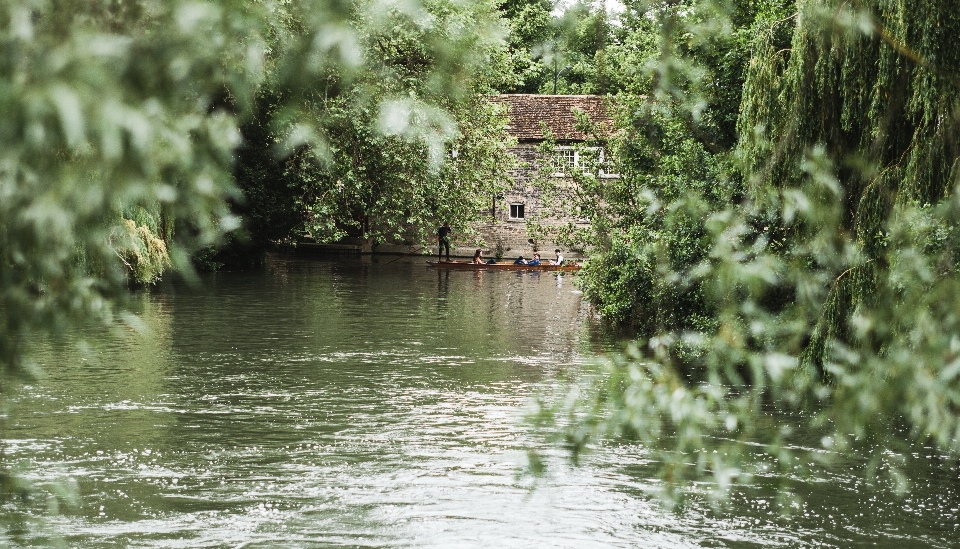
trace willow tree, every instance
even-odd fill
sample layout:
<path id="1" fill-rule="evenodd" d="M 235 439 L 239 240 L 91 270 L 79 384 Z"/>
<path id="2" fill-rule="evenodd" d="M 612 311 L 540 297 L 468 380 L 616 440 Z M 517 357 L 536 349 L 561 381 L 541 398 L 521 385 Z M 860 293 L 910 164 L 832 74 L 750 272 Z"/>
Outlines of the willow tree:
<path id="1" fill-rule="evenodd" d="M 704 258 L 687 269 L 662 268 L 678 288 L 698 284 L 714 312 L 715 325 L 707 330 L 663 331 L 635 344 L 625 355 L 611 359 L 608 377 L 573 409 L 566 440 L 579 450 L 598 433 L 639 439 L 662 461 L 664 477 L 673 482 L 708 474 L 722 487 L 773 467 L 792 471 L 797 464 L 852 452 L 870 457 L 865 471 L 884 473 L 902 489 L 909 487 L 900 465 L 920 455 L 915 449 L 931 446 L 944 455 L 960 455 L 960 223 L 957 132 L 960 115 L 960 53 L 953 43 L 960 21 L 953 2 L 807 0 L 797 3 L 796 12 L 758 29 L 741 102 L 738 156 L 745 182 L 744 196 L 733 205 L 705 213 L 690 196 L 662 205 L 665 220 L 681 223 L 692 214 L 703 216 L 709 246 Z M 779 43 L 785 33 L 792 38 L 788 48 Z"/>
<path id="2" fill-rule="evenodd" d="M 856 248 L 856 256 L 839 264 L 804 358 L 819 364 L 830 338 L 845 339 L 848 315 L 859 305 L 872 303 L 894 259 L 889 256 L 891 228 L 908 215 L 944 202 L 955 190 L 960 149 L 957 126 L 960 91 L 960 56 L 951 37 L 960 27 L 953 3 L 871 2 L 802 3 L 791 49 L 780 51 L 770 42 L 775 30 L 759 35 L 739 126 L 755 198 L 774 189 L 802 188 L 809 175 L 801 159 L 816 146 L 833 162 L 837 198 L 842 201 L 838 230 Z M 928 241 L 926 252 L 949 252 L 942 242 Z M 819 227 L 798 225 L 789 230 L 798 233 L 817 231 Z M 944 264 L 953 264 L 952 257 L 943 257 Z"/>
<path id="3" fill-rule="evenodd" d="M 576 197 L 564 198 L 559 211 L 579 211 L 591 219 L 590 225 L 573 225 L 564 237 L 568 246 L 590 249 L 590 260 L 579 276 L 581 288 L 607 322 L 631 329 L 644 338 L 665 331 L 704 329 L 713 324 L 713 306 L 705 301 L 698 283 L 680 285 L 671 273 L 686 270 L 703 260 L 709 248 L 704 214 L 723 208 L 739 190 L 739 179 L 728 161 L 737 142 L 735 131 L 740 99 L 752 38 L 765 21 L 780 19 L 787 8 L 766 1 L 761 10 L 751 2 L 736 2 L 729 14 L 693 1 L 669 3 L 628 2 L 612 32 L 605 55 L 609 72 L 610 109 L 618 130 L 590 145 L 606 147 L 605 159 L 616 161 L 616 179 L 576 173 Z M 698 202 L 700 210 L 680 219 L 672 205 L 685 198 Z M 714 24 L 719 16 L 729 31 L 716 35 L 702 31 Z M 562 192 L 550 192 L 550 197 L 562 197 Z"/>

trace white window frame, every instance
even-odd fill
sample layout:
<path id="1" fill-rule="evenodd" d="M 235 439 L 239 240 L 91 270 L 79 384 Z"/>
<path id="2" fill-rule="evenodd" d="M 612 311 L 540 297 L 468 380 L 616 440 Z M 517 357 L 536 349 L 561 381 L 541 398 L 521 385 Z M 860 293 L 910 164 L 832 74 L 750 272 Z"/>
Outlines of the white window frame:
<path id="1" fill-rule="evenodd" d="M 521 202 L 510 202 L 509 207 L 508 220 L 518 222 L 525 222 L 525 216 L 526 212 L 525 207 L 525 203 Z M 514 216 L 515 207 L 519 207 L 521 216 L 517 217 Z"/>
<path id="2" fill-rule="evenodd" d="M 599 174 L 598 174 L 600 178 L 619 178 L 619 173 L 608 173 L 605 171 L 605 167 L 614 167 L 612 166 L 607 166 L 605 155 L 605 147 L 599 147 L 600 151 L 599 156 Z"/>
<path id="3" fill-rule="evenodd" d="M 551 158 L 551 166 L 554 170 L 553 177 L 566 177 L 566 171 L 560 171 L 561 165 L 559 161 L 560 153 L 563 152 L 565 158 L 569 158 L 569 151 L 573 152 L 573 159 L 572 166 L 575 168 L 581 166 L 580 155 L 581 150 L 599 151 L 599 160 L 598 165 L 600 166 L 599 177 L 604 178 L 618 178 L 620 174 L 612 173 L 606 173 L 603 168 L 605 161 L 605 148 L 597 146 L 583 147 L 578 147 L 566 145 L 554 146 L 553 155 Z M 569 162 L 562 162 L 566 165 L 571 165 Z"/>
<path id="4" fill-rule="evenodd" d="M 565 177 L 566 171 L 562 169 L 567 166 L 573 166 L 575 169 L 579 164 L 579 153 L 574 146 L 554 146 L 550 160 L 553 171 L 553 177 Z M 572 152 L 572 163 L 568 161 Z M 560 161 L 563 157 L 563 162 Z"/>

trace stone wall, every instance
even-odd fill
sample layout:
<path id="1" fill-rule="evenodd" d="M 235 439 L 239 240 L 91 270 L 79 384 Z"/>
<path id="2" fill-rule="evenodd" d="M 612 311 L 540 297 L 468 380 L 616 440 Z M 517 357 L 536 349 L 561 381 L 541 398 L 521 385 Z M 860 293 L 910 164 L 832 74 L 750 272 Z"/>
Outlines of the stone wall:
<path id="1" fill-rule="evenodd" d="M 486 221 L 477 228 L 484 243 L 481 247 L 484 257 L 494 257 L 500 243 L 505 258 L 530 257 L 538 250 L 545 259 L 552 258 L 554 248 L 562 248 L 565 256 L 573 259 L 581 256 L 575 251 L 564 248 L 548 237 L 536 243 L 536 249 L 529 241 L 532 235 L 528 231 L 528 222 L 536 222 L 543 229 L 565 225 L 572 220 L 568 215 L 549 215 L 564 212 L 549 212 L 536 180 L 542 172 L 544 177 L 553 177 L 552 158 L 544 157 L 539 151 L 540 141 L 526 140 L 509 149 L 518 158 L 518 166 L 509 173 L 513 185 L 500 197 L 491 197 L 484 214 Z M 400 241 L 383 243 L 373 249 L 369 241 L 358 239 L 346 239 L 339 244 L 352 244 L 363 253 L 405 254 L 420 249 L 415 243 L 420 237 L 412 234 Z M 475 241 L 462 239 L 462 234 L 454 233 L 451 248 L 451 257 L 463 258 L 472 256 L 477 247 Z M 524 208 L 524 220 L 511 219 L 510 204 L 522 204 Z M 428 245 L 419 252 L 425 255 L 434 255 L 438 248 L 433 237 L 428 236 Z"/>
<path id="2" fill-rule="evenodd" d="M 480 229 L 487 246 L 484 250 L 486 255 L 494 255 L 498 243 L 502 243 L 505 257 L 531 256 L 535 247 L 528 240 L 532 237 L 528 232 L 527 221 L 534 221 L 546 228 L 568 223 L 568 218 L 550 216 L 544 203 L 541 189 L 535 185 L 535 179 L 542 173 L 549 178 L 552 171 L 551 159 L 543 157 L 538 150 L 540 142 L 529 141 L 520 143 L 511 149 L 519 161 L 519 167 L 511 172 L 513 187 L 496 200 L 496 207 L 492 221 L 484 224 Z M 552 251 L 559 246 L 550 238 L 536 244 L 544 257 L 553 256 Z M 511 219 L 511 204 L 522 204 L 524 209 L 524 220 Z M 565 251 L 567 256 L 572 256 L 569 251 Z"/>

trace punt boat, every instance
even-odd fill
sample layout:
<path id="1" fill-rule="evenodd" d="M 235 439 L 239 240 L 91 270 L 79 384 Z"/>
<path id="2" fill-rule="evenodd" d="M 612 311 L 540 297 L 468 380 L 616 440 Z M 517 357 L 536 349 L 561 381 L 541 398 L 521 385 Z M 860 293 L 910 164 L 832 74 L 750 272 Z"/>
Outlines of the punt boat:
<path id="1" fill-rule="evenodd" d="M 428 265 L 440 269 L 467 270 L 500 270 L 523 271 L 551 271 L 574 272 L 580 270 L 580 264 L 576 263 L 565 263 L 562 265 L 555 265 L 545 262 L 538 265 L 520 264 L 515 264 L 512 262 L 502 262 L 477 264 L 467 261 L 427 261 Z"/>

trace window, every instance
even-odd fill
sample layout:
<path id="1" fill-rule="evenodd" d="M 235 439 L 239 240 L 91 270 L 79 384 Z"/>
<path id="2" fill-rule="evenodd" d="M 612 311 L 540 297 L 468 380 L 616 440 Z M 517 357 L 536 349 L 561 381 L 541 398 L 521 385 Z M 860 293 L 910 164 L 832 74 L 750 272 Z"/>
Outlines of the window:
<path id="1" fill-rule="evenodd" d="M 619 171 L 614 158 L 606 158 L 604 149 L 600 147 L 599 158 L 599 168 L 598 173 L 601 178 L 619 178 Z"/>
<path id="2" fill-rule="evenodd" d="M 562 175 L 570 172 L 577 164 L 577 155 L 576 150 L 571 147 L 557 147 L 554 152 L 554 160 L 553 165 L 555 174 Z"/>
<path id="3" fill-rule="evenodd" d="M 510 212 L 509 219 L 514 220 L 523 220 L 525 217 L 525 209 L 524 204 L 520 203 L 510 203 Z"/>
<path id="4" fill-rule="evenodd" d="M 554 149 L 553 166 L 555 177 L 563 177 L 570 174 L 576 168 L 581 168 L 585 174 L 596 168 L 599 176 L 605 178 L 618 177 L 613 163 L 605 158 L 605 150 L 601 147 L 583 147 L 559 146 Z"/>

